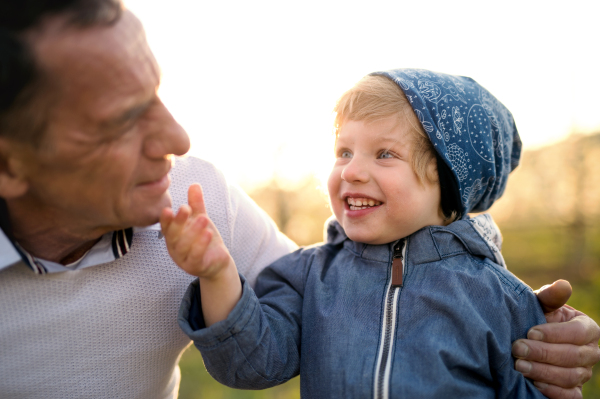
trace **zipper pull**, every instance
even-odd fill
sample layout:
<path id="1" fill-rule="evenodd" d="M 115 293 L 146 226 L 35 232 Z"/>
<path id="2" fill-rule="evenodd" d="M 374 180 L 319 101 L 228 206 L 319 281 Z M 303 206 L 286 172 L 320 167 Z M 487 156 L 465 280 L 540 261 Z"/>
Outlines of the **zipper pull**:
<path id="1" fill-rule="evenodd" d="M 398 286 L 403 287 L 403 269 L 404 269 L 402 252 L 404 245 L 404 239 L 401 239 L 395 246 L 393 250 L 392 273 L 392 286 Z"/>

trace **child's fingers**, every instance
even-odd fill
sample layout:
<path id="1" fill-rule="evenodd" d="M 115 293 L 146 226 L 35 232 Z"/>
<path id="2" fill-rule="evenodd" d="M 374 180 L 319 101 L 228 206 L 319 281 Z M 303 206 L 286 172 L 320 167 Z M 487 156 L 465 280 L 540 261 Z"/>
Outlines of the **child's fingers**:
<path id="1" fill-rule="evenodd" d="M 163 234 L 164 235 L 171 223 L 173 219 L 173 213 L 172 209 L 167 207 L 162 210 L 161 213 L 159 220 Z"/>
<path id="2" fill-rule="evenodd" d="M 196 183 L 189 186 L 188 192 L 188 203 L 192 210 L 192 215 L 206 214 L 206 212 L 203 194 L 201 186 Z"/>
<path id="3" fill-rule="evenodd" d="M 179 234 L 174 233 L 180 233 L 190 217 L 191 213 L 191 208 L 187 205 L 182 205 L 176 215 L 174 215 L 173 219 L 169 227 L 169 233 L 171 236 L 178 237 Z"/>
<path id="4" fill-rule="evenodd" d="M 200 277 L 202 277 L 206 274 L 206 270 L 210 269 L 212 265 L 205 261 L 205 255 L 209 249 L 213 234 L 210 230 L 202 229 L 196 236 L 192 243 L 187 243 L 184 245 L 189 245 L 184 260 L 183 258 L 179 264 L 187 273 Z"/>
<path id="5" fill-rule="evenodd" d="M 188 219 L 191 216 L 192 212 L 191 208 L 187 205 L 185 204 L 180 207 L 180 208 L 176 215 L 175 214 L 174 222 L 180 224 L 184 224 Z"/>
<path id="6" fill-rule="evenodd" d="M 161 226 L 162 228 L 162 232 L 167 242 L 167 245 L 175 243 L 179 238 L 188 220 L 191 213 L 191 208 L 187 205 L 182 205 L 176 215 L 173 215 L 171 210 L 171 216 L 166 215 L 166 221 L 165 226 Z"/>
<path id="7" fill-rule="evenodd" d="M 213 233 L 209 230 L 205 229 L 198 233 L 197 238 L 194 243 L 190 248 L 186 261 L 194 263 L 198 269 L 203 269 L 210 265 L 206 264 L 205 259 L 205 255 L 207 251 L 210 246 L 211 241 L 213 237 Z"/>
<path id="8" fill-rule="evenodd" d="M 199 240 L 203 244 L 199 245 L 195 245 L 191 247 L 187 260 L 193 270 L 191 273 L 197 276 L 206 278 L 213 276 L 227 266 L 230 260 L 229 252 L 223 247 L 219 245 L 214 245 L 214 233 L 210 230 L 205 230 Z"/>
<path id="9" fill-rule="evenodd" d="M 202 254 L 203 264 L 204 264 L 203 277 L 207 277 L 219 271 L 229 263 L 230 257 L 228 252 L 223 245 L 214 245 L 214 235 L 211 241 L 206 249 Z M 196 257 L 195 253 L 196 249 L 194 246 L 191 250 L 190 256 Z"/>
<path id="10" fill-rule="evenodd" d="M 184 228 L 179 236 L 179 239 L 172 244 L 172 249 L 182 261 L 187 261 L 192 248 L 198 247 L 202 249 L 206 247 L 209 243 L 204 242 L 203 236 L 206 230 L 206 226 L 208 225 L 208 219 L 205 217 L 198 217 L 200 218 L 191 219 L 189 223 Z"/>

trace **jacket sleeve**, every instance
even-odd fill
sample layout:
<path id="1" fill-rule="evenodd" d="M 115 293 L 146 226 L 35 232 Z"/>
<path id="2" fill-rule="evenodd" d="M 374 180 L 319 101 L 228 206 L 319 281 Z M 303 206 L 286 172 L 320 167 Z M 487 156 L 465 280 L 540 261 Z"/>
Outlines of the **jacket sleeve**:
<path id="1" fill-rule="evenodd" d="M 518 339 L 525 338 L 528 330 L 535 325 L 546 323 L 545 317 L 536 296 L 531 289 L 511 274 L 509 278 L 502 279 L 505 287 L 510 289 L 504 294 L 511 297 L 506 300 L 506 311 L 510 313 L 511 336 L 509 342 L 502 341 L 502 346 L 501 350 L 504 360 L 502 364 L 494 370 L 497 383 L 496 390 L 496 398 L 546 398 L 534 385 L 532 380 L 526 378 L 519 372 L 514 369 L 515 360 L 512 356 L 511 351 L 512 342 Z M 502 269 L 502 274 L 506 275 L 511 272 Z"/>
<path id="2" fill-rule="evenodd" d="M 182 329 L 192 340 L 201 353 L 208 372 L 219 382 L 230 387 L 244 389 L 262 389 L 281 384 L 299 374 L 300 364 L 300 347 L 303 286 L 306 258 L 301 255 L 300 250 L 279 260 L 269 267 L 260 275 L 258 284 L 261 288 L 261 302 L 244 277 L 240 276 L 242 283 L 242 297 L 226 319 L 209 327 L 205 326 L 202 314 L 198 279 L 192 283 L 185 294 L 179 313 L 178 321 Z"/>

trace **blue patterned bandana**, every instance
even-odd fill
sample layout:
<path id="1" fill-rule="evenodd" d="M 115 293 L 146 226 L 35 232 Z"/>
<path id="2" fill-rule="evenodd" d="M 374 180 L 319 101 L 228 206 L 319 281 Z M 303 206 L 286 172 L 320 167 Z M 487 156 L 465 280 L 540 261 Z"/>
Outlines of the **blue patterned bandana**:
<path id="1" fill-rule="evenodd" d="M 439 156 L 451 170 L 459 192 L 463 218 L 468 212 L 480 212 L 486 210 L 503 194 L 509 173 L 518 165 L 522 146 L 512 115 L 504 105 L 471 78 L 444 74 L 418 69 L 399 69 L 371 74 L 387 77 L 393 81 L 403 90 L 424 130 L 428 135 Z"/>

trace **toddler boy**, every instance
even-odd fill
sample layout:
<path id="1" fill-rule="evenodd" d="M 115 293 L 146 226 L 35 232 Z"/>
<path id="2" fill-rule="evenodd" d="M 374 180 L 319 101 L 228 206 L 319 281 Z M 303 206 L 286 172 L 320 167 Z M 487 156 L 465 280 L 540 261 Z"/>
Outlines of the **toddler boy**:
<path id="1" fill-rule="evenodd" d="M 201 352 L 208 370 L 221 383 L 237 388 L 256 389 L 277 385 L 301 373 L 302 397 L 497 398 L 545 397 L 512 366 L 511 342 L 525 336 L 529 327 L 546 322 L 533 291 L 506 270 L 500 251 L 501 237 L 489 214 L 468 218 L 467 213 L 487 210 L 504 191 L 508 174 L 517 166 L 522 146 L 510 112 L 472 79 L 421 70 L 402 69 L 369 75 L 341 97 L 336 107 L 336 161 L 327 184 L 334 217 L 327 226 L 327 243 L 301 249 L 276 261 L 258 277 L 255 293 L 238 272 L 210 219 L 204 214 L 199 186 L 190 188 L 190 202 L 195 210 L 184 206 L 176 216 L 166 210 L 160 220 L 169 250 L 179 267 L 201 278 L 188 289 L 180 312 L 179 323 Z"/>

